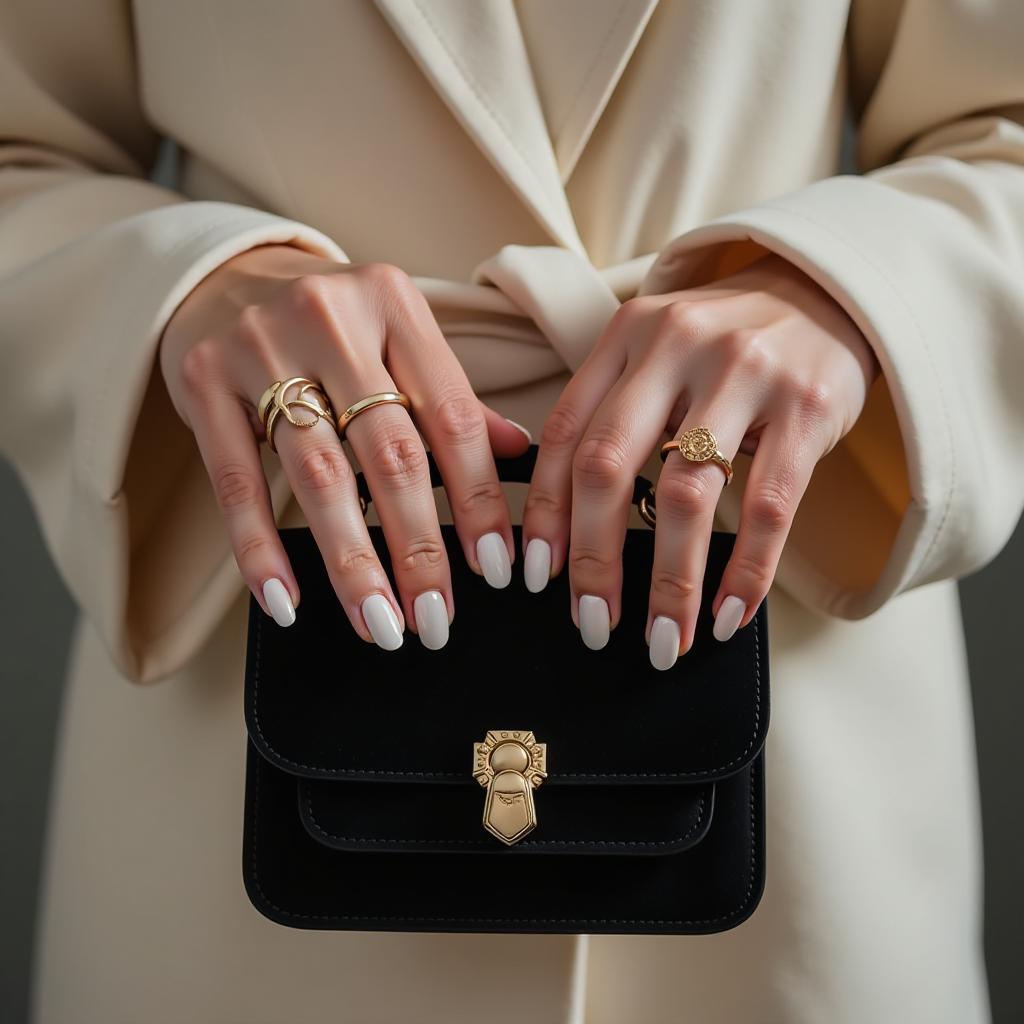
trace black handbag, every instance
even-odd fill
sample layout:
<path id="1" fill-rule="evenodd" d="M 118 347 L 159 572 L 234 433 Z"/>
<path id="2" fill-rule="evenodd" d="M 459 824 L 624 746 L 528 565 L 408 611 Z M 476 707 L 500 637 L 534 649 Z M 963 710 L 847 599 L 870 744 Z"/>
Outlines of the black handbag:
<path id="1" fill-rule="evenodd" d="M 750 916 L 759 901 L 765 878 L 764 745 L 769 715 L 766 605 L 726 643 L 713 639 L 710 605 L 735 536 L 712 532 L 695 643 L 668 671 L 652 667 L 644 638 L 655 533 L 646 526 L 625 532 L 622 617 L 602 651 L 587 649 L 571 619 L 568 579 L 564 570 L 537 595 L 526 590 L 519 571 L 506 589 L 494 589 L 467 567 L 454 526 L 443 524 L 456 604 L 449 642 L 440 651 L 427 650 L 410 631 L 398 651 L 384 651 L 355 634 L 334 593 L 319 551 L 307 527 L 279 530 L 302 591 L 296 623 L 280 629 L 250 600 L 245 673 L 247 752 L 242 876 L 254 907 L 275 922 L 299 928 L 465 932 L 704 933 L 727 930 Z M 496 459 L 501 480 L 529 482 L 537 452 L 535 444 L 521 457 Z M 650 482 L 637 476 L 633 499 L 649 524 L 656 515 Z M 391 564 L 380 526 L 367 527 L 386 571 Z M 361 499 L 371 500 L 364 477 L 358 474 Z M 442 485 L 435 461 L 429 457 L 432 482 Z M 512 528 L 519 553 L 521 525 Z"/>

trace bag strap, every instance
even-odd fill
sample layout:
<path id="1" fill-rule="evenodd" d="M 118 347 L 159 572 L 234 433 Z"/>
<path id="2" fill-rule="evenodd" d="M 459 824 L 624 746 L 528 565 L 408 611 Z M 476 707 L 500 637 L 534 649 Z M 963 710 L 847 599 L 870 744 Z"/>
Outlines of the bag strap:
<path id="1" fill-rule="evenodd" d="M 504 482 L 529 483 L 533 473 L 539 448 L 536 443 L 532 443 L 521 455 L 512 457 L 494 457 L 499 479 Z M 641 517 L 653 528 L 655 524 L 655 507 L 654 490 L 651 481 L 639 474 L 635 478 L 631 501 L 636 506 Z M 365 516 L 372 498 L 364 473 L 360 471 L 355 475 L 362 511 Z M 428 450 L 426 454 L 428 462 L 432 488 L 443 486 L 443 481 L 438 467 L 432 453 Z"/>

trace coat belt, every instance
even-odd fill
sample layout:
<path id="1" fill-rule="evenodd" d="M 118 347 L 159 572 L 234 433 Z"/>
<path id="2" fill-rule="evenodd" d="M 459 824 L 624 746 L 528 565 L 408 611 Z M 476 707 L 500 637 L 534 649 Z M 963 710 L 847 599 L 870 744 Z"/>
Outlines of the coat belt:
<path id="1" fill-rule="evenodd" d="M 655 253 L 598 269 L 578 253 L 559 246 L 506 245 L 476 266 L 468 283 L 420 276 L 413 279 L 426 297 L 439 326 L 463 366 L 476 394 L 524 385 L 565 371 L 574 372 L 582 363 L 622 300 L 635 293 Z"/>

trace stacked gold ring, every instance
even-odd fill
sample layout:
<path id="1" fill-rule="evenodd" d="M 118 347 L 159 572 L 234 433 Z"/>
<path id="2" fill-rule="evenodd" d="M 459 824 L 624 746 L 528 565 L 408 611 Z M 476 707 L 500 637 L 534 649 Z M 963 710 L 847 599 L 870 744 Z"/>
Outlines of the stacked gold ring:
<path id="1" fill-rule="evenodd" d="M 382 392 L 369 395 L 352 404 L 344 410 L 340 417 L 336 415 L 322 386 L 307 378 L 297 376 L 271 383 L 262 394 L 257 405 L 257 414 L 263 426 L 267 442 L 272 451 L 278 453 L 273 438 L 275 426 L 282 415 L 295 426 L 306 428 L 314 426 L 322 417 L 329 422 L 341 440 L 350 421 L 358 414 L 377 405 L 393 402 L 400 404 L 406 409 L 410 408 L 410 398 L 402 392 Z M 301 409 L 312 415 L 299 418 L 294 414 L 293 409 Z M 295 388 L 299 389 L 289 398 L 288 393 Z"/>
<path id="2" fill-rule="evenodd" d="M 694 462 L 714 462 L 722 468 L 726 475 L 726 486 L 732 481 L 733 470 L 730 460 L 719 450 L 717 441 L 713 433 L 707 427 L 697 426 L 687 430 L 678 438 L 662 444 L 659 455 L 663 463 L 671 451 L 678 451 L 688 460 Z"/>
<path id="3" fill-rule="evenodd" d="M 294 377 L 274 382 L 264 391 L 257 404 L 257 412 L 264 429 L 268 445 L 277 454 L 273 436 L 276 425 L 282 415 L 293 425 L 304 428 L 312 427 L 322 418 L 326 419 L 333 428 L 337 429 L 334 413 L 329 400 L 322 387 L 315 382 L 303 377 Z M 304 409 L 311 417 L 297 418 L 292 409 Z M 298 391 L 289 399 L 288 392 L 297 387 Z"/>
<path id="4" fill-rule="evenodd" d="M 410 406 L 410 400 L 406 394 L 398 392 L 381 392 L 368 395 L 346 408 L 338 418 L 336 427 L 339 438 L 343 440 L 347 428 L 351 420 L 360 413 L 374 406 L 392 402 L 400 404 L 407 410 Z"/>

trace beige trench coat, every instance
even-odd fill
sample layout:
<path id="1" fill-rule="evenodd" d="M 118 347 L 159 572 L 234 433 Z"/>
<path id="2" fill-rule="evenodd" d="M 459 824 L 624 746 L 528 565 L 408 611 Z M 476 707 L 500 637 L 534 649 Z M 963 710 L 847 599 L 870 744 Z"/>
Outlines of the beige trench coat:
<path id="1" fill-rule="evenodd" d="M 297 0 L 289 4 L 235 0 L 43 0 L 0 6 L 0 334 L 3 346 L 0 436 L 32 495 L 52 556 L 81 606 L 61 735 L 37 953 L 37 1024 L 467 1021 L 606 1022 L 982 1022 L 989 1016 L 981 955 L 978 807 L 967 681 L 954 577 L 981 566 L 1000 550 L 1024 504 L 1020 443 L 1024 406 L 1024 7 L 1015 0 L 970 4 L 945 0 Z M 268 241 L 288 242 L 339 260 L 393 262 L 414 275 L 480 395 L 539 436 L 547 412 L 617 303 L 636 293 L 669 291 L 715 278 L 767 247 L 799 265 L 848 310 L 877 352 L 883 373 L 856 428 L 817 466 L 770 594 L 773 724 L 768 744 L 769 876 L 762 907 L 738 930 L 712 937 L 466 936 L 296 932 L 267 922 L 247 903 L 240 872 L 244 732 L 241 704 L 245 591 L 192 436 L 172 411 L 155 361 L 158 337 L 177 304 L 206 273 L 233 254 Z M 178 139 L 184 152 L 178 193 L 145 181 L 160 132 Z M 863 177 L 837 175 L 843 105 L 854 107 Z M 280 524 L 303 523 L 276 458 L 262 450 Z M 746 458 L 718 508 L 718 527 L 737 528 Z M 515 522 L 520 522 L 522 485 L 507 486 Z"/>

